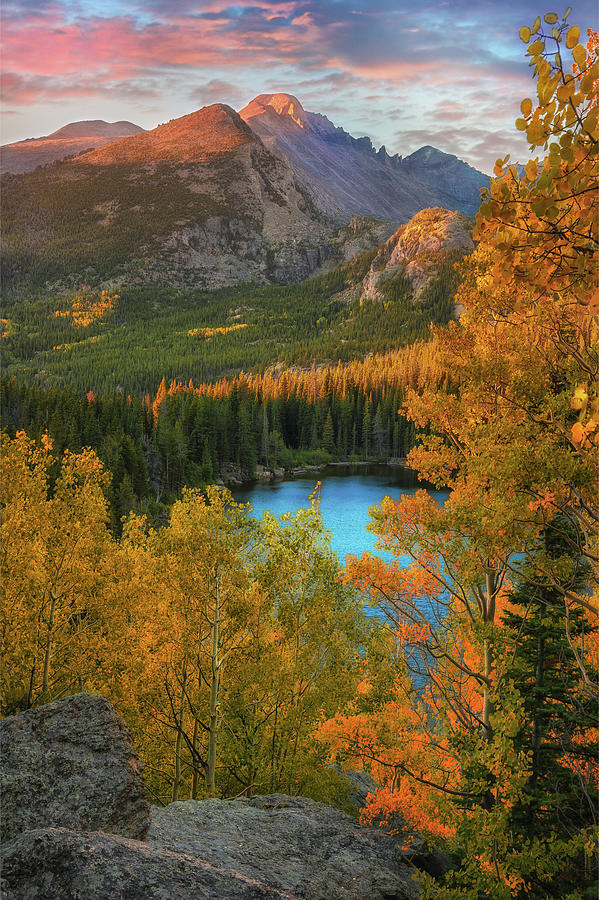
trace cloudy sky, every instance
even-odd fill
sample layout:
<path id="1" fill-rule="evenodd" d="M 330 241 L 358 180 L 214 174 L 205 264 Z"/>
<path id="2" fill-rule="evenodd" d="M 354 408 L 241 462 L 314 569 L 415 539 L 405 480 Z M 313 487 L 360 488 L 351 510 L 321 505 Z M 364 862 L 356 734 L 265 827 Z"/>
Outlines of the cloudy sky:
<path id="1" fill-rule="evenodd" d="M 295 94 L 306 109 L 323 113 L 356 136 L 369 135 L 377 147 L 384 144 L 390 153 L 407 154 L 429 143 L 489 172 L 496 157 L 510 151 L 513 159 L 527 157 L 527 147 L 514 128 L 520 100 L 534 91 L 530 72 L 517 31 L 547 11 L 563 12 L 563 8 L 540 6 L 538 0 L 272 0 L 232 1 L 216 0 L 3 0 L 3 143 L 47 134 L 67 123 L 83 119 L 128 120 L 147 128 L 215 102 L 226 102 L 238 110 L 257 94 L 283 91 Z M 596 28 L 597 0 L 572 0 L 571 23 Z"/>

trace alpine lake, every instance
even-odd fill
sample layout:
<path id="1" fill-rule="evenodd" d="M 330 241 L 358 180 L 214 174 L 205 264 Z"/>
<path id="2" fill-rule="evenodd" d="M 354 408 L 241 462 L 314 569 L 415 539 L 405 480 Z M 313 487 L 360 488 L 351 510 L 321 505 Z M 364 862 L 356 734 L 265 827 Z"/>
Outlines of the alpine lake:
<path id="1" fill-rule="evenodd" d="M 391 559 L 391 553 L 375 548 L 375 536 L 367 530 L 369 520 L 369 507 L 379 502 L 386 495 L 399 499 L 402 495 L 415 493 L 419 489 L 426 489 L 441 505 L 446 499 L 449 492 L 437 490 L 419 482 L 415 472 L 401 465 L 351 464 L 328 465 L 324 470 L 295 477 L 294 479 L 271 482 L 257 482 L 233 489 L 235 500 L 252 503 L 254 517 L 260 518 L 266 510 L 278 516 L 310 505 L 309 495 L 313 493 L 317 481 L 321 481 L 320 504 L 324 524 L 331 534 L 331 547 L 338 555 L 340 566 L 344 566 L 347 553 L 360 556 L 365 552 L 374 553 L 384 559 Z"/>

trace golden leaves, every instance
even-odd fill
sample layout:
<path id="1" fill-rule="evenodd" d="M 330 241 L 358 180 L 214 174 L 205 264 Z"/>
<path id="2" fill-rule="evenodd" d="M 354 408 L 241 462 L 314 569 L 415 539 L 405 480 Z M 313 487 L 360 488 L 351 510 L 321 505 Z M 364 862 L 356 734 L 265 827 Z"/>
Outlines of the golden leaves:
<path id="1" fill-rule="evenodd" d="M 538 40 L 529 45 L 527 52 L 527 55 L 534 56 L 539 56 L 545 49 L 545 42 L 541 40 Z"/>
<path id="2" fill-rule="evenodd" d="M 522 100 L 520 107 L 523 117 L 527 118 L 531 115 L 533 106 L 531 98 L 526 98 Z"/>
<path id="3" fill-rule="evenodd" d="M 70 307 L 64 310 L 55 310 L 55 318 L 70 318 L 75 326 L 82 329 L 102 320 L 109 311 L 113 310 L 119 297 L 118 293 L 102 290 L 99 294 L 96 292 L 76 294 L 71 303 Z"/>
<path id="4" fill-rule="evenodd" d="M 579 41 L 580 37 L 580 30 L 579 26 L 575 25 L 568 30 L 566 37 L 566 46 L 569 50 L 575 48 Z"/>
<path id="5" fill-rule="evenodd" d="M 530 160 L 526 163 L 525 170 L 526 176 L 529 182 L 533 182 L 536 180 L 538 173 L 538 167 L 536 161 Z"/>
<path id="6" fill-rule="evenodd" d="M 188 330 L 187 334 L 192 337 L 202 337 L 208 340 L 217 335 L 225 335 L 235 331 L 249 327 L 247 323 L 237 323 L 237 324 L 226 326 L 210 327 L 196 328 Z"/>
<path id="7" fill-rule="evenodd" d="M 579 67 L 582 68 L 585 66 L 587 58 L 587 52 L 583 44 L 577 44 L 574 48 L 572 54 L 574 60 Z"/>

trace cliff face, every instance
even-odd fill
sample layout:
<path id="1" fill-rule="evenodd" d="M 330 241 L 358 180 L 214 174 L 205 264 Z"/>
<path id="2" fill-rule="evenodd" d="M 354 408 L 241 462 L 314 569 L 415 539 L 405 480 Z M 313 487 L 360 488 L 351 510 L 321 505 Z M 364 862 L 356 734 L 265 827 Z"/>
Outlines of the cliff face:
<path id="1" fill-rule="evenodd" d="M 151 810 L 151 828 L 143 841 L 149 820 L 138 763 L 124 724 L 103 697 L 81 694 L 10 718 L 1 723 L 3 782 L 9 784 L 9 794 L 21 803 L 10 802 L 4 816 L 2 888 L 14 900 L 67 900 L 120 897 L 142 900 L 202 897 L 208 900 L 253 900 L 260 897 L 287 900 L 416 900 L 420 892 L 413 876 L 417 855 L 401 849 L 402 839 L 363 825 L 340 811 L 306 798 L 275 795 L 230 801 L 216 800 L 178 802 Z"/>
<path id="2" fill-rule="evenodd" d="M 442 206 L 469 214 L 475 213 L 480 203 L 480 188 L 488 185 L 490 179 L 456 157 L 431 147 L 422 148 L 408 157 L 390 156 L 384 147 L 376 151 L 368 137 L 355 138 L 320 114 L 306 111 L 294 95 L 277 93 L 259 95 L 239 112 L 241 116 L 272 150 L 277 151 L 289 161 L 300 179 L 318 188 L 320 195 L 343 215 L 363 214 L 404 222 L 424 208 Z"/>
<path id="3" fill-rule="evenodd" d="M 400 227 L 380 248 L 362 284 L 362 300 L 380 300 L 384 298 L 385 285 L 398 276 L 407 278 L 410 282 L 415 302 L 421 297 L 426 287 L 437 274 L 443 262 L 451 257 L 472 252 L 474 248 L 471 231 L 472 223 L 462 214 L 438 208 L 422 210 L 406 224 Z"/>

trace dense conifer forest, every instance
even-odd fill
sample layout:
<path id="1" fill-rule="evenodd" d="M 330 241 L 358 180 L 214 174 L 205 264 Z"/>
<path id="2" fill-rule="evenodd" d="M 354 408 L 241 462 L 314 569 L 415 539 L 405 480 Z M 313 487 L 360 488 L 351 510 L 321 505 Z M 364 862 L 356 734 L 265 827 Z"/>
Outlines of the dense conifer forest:
<path id="1" fill-rule="evenodd" d="M 18 376 L 19 381 L 46 387 L 63 386 L 104 395 L 155 393 L 161 379 L 202 382 L 245 371 L 259 371 L 276 364 L 304 366 L 334 360 L 347 361 L 412 343 L 426 336 L 430 323 L 445 324 L 454 314 L 453 296 L 459 279 L 454 255 L 440 258 L 437 272 L 416 304 L 409 280 L 400 274 L 386 282 L 384 302 L 360 302 L 359 284 L 375 255 L 373 250 L 330 272 L 296 284 L 228 289 L 209 293 L 150 285 L 103 290 L 80 286 L 59 295 L 19 290 L 7 296 L 3 311 L 2 348 L 5 374 Z"/>

